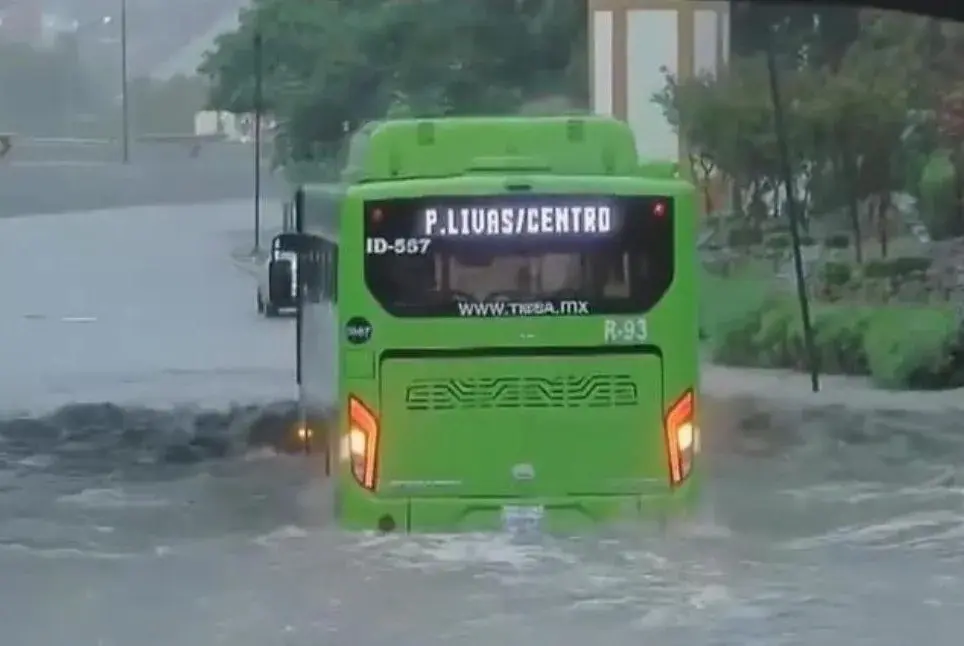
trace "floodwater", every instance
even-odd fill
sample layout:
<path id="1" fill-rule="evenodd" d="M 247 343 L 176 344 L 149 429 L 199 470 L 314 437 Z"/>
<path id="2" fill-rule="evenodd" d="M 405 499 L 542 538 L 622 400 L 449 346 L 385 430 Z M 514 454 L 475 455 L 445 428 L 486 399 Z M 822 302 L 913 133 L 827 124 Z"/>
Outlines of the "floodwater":
<path id="1" fill-rule="evenodd" d="M 249 240 L 250 204 L 226 203 L 201 207 L 137 208 L 73 215 L 13 218 L 0 222 L 0 379 L 0 406 L 7 420 L 0 425 L 0 620 L 4 646 L 270 646 L 403 646 L 519 644 L 712 645 L 903 646 L 913 642 L 957 646 L 964 624 L 964 521 L 961 479 L 964 448 L 952 434 L 961 423 L 948 420 L 939 439 L 928 439 L 889 415 L 834 428 L 824 416 L 805 416 L 782 428 L 758 421 L 711 440 L 709 495 L 699 519 L 664 530 L 615 530 L 610 534 L 522 543 L 488 536 L 430 537 L 348 535 L 323 526 L 324 510 L 311 459 L 273 450 L 292 416 L 294 339 L 292 321 L 257 317 L 253 282 L 229 257 Z"/>

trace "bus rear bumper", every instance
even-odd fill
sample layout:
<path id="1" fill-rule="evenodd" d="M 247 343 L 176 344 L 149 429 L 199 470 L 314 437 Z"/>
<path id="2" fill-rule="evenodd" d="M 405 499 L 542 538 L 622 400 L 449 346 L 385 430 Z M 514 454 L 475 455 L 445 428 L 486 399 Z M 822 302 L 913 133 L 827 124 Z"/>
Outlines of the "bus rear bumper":
<path id="1" fill-rule="evenodd" d="M 559 534 L 578 532 L 613 524 L 631 522 L 660 522 L 690 515 L 698 503 L 698 482 L 692 481 L 665 495 L 579 495 L 560 497 L 505 498 L 387 498 L 365 495 L 355 497 L 341 505 L 340 524 L 347 530 L 422 533 L 501 532 L 532 531 Z"/>

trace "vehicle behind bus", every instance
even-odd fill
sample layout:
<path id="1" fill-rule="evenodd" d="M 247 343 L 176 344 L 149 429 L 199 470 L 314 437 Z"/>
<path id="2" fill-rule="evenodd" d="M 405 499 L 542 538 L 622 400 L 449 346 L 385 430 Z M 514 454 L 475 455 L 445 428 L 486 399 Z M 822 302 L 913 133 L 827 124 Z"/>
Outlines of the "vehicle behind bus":
<path id="1" fill-rule="evenodd" d="M 563 531 L 617 520 L 659 518 L 687 509 L 697 492 L 698 403 L 694 190 L 663 165 L 640 167 L 630 131 L 620 122 L 600 118 L 468 119 L 386 122 L 370 130 L 356 180 L 335 196 L 328 187 L 305 187 L 300 195 L 300 228 L 305 236 L 305 305 L 299 309 L 299 374 L 306 421 L 316 447 L 324 450 L 339 522 L 348 528 L 416 531 L 534 530 Z M 336 411 L 328 433 L 321 433 L 326 404 Z M 337 353 L 337 372 L 327 369 L 326 351 Z"/>

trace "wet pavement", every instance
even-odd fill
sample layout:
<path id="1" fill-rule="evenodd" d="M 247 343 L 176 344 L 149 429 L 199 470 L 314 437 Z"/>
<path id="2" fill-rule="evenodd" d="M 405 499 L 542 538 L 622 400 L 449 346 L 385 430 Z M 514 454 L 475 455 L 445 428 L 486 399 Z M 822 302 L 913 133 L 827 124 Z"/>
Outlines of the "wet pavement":
<path id="1" fill-rule="evenodd" d="M 80 402 L 188 403 L 286 397 L 293 396 L 293 326 L 286 320 L 264 321 L 256 315 L 254 285 L 228 260 L 235 247 L 249 243 L 253 209 L 250 202 L 241 201 L 200 206 L 135 207 L 65 216 L 28 216 L 0 221 L 0 291 L 4 296 L 4 307 L 0 309 L 0 365 L 8 367 L 0 404 L 6 410 Z M 265 208 L 267 217 L 279 209 Z"/>
<path id="2" fill-rule="evenodd" d="M 324 496 L 311 459 L 272 450 L 291 419 L 294 329 L 291 320 L 258 318 L 253 281 L 229 257 L 251 243 L 249 202 L 189 207 L 166 206 L 0 221 L 0 377 L 0 405 L 8 421 L 0 423 L 0 622 L 3 646 L 255 645 L 400 646 L 519 644 L 602 644 L 863 646 L 958 645 L 964 622 L 962 485 L 964 446 L 954 434 L 959 417 L 950 417 L 928 442 L 917 440 L 930 429 L 913 416 L 742 413 L 726 420 L 710 443 L 710 492 L 700 518 L 665 530 L 637 528 L 584 537 L 519 543 L 507 538 L 346 535 L 325 525 Z"/>
<path id="3" fill-rule="evenodd" d="M 193 205 L 253 198 L 255 158 L 253 145 L 230 142 L 206 142 L 197 147 L 191 139 L 154 142 L 132 141 L 129 163 L 122 164 L 119 142 L 86 142 L 82 140 L 15 140 L 11 152 L 0 160 L 0 217 L 40 213 L 59 213 L 155 204 Z M 262 170 L 262 195 L 280 196 L 284 193 L 285 182 L 270 170 L 266 150 Z"/>

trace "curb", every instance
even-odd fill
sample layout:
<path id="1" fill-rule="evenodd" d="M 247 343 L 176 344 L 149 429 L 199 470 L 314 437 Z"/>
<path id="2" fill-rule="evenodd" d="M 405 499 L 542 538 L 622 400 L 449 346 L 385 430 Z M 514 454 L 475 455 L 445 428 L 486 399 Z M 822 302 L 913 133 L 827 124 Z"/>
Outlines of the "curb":
<path id="1" fill-rule="evenodd" d="M 263 262 L 263 258 L 246 253 L 232 253 L 230 256 L 231 261 L 238 269 L 254 278 L 258 278 L 259 268 L 260 264 Z"/>

